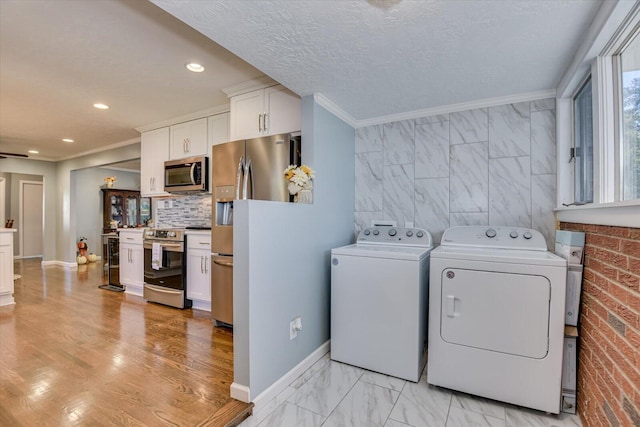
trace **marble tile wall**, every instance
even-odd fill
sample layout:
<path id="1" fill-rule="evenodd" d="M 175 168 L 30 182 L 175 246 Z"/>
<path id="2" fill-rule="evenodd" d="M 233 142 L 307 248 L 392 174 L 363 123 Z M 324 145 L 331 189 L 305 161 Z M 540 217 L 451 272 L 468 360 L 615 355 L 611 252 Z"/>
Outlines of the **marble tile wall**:
<path id="1" fill-rule="evenodd" d="M 431 232 L 437 244 L 448 227 L 462 225 L 501 225 L 533 228 L 544 234 L 550 249 L 553 249 L 555 223 L 554 214 L 556 187 L 555 100 L 551 98 L 542 100 L 509 104 L 376 125 L 357 129 L 355 144 L 355 223 L 356 233 L 370 224 L 371 220 L 388 219 L 395 220 L 402 227 L 407 221 Z"/>
<path id="2" fill-rule="evenodd" d="M 154 199 L 154 223 L 156 228 L 163 228 L 182 227 L 200 225 L 211 225 L 212 219 L 212 198 L 210 194 L 192 194 L 188 195 Z M 168 208 L 168 202 L 172 204 Z"/>

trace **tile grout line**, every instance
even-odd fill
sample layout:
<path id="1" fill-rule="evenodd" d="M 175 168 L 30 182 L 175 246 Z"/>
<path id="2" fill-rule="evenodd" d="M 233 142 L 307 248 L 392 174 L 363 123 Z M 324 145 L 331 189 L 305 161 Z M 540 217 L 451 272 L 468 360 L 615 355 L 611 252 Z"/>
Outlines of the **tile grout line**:
<path id="1" fill-rule="evenodd" d="M 340 405 L 347 395 L 351 392 L 362 376 L 362 375 L 367 371 L 363 370 L 362 371 L 354 383 L 340 400 L 331 411 L 324 421 L 322 422 L 321 426 L 325 424 L 333 413 Z"/>

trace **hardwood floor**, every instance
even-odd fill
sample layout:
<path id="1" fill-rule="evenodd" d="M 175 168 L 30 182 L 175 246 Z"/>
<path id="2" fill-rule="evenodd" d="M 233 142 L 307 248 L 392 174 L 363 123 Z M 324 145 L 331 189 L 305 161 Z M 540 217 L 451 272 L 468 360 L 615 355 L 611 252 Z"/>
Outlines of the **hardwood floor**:
<path id="1" fill-rule="evenodd" d="M 23 277 L 15 282 L 15 306 L 0 308 L 0 426 L 65 426 L 69 425 L 158 426 L 223 426 L 236 424 L 251 412 L 251 406 L 230 398 L 229 388 L 233 380 L 233 338 L 230 330 L 213 326 L 208 312 L 188 309 L 181 310 L 147 302 L 142 298 L 97 288 L 103 282 L 100 262 L 79 267 L 78 271 L 71 271 L 58 267 L 40 267 L 40 259 L 15 261 L 15 272 Z"/>

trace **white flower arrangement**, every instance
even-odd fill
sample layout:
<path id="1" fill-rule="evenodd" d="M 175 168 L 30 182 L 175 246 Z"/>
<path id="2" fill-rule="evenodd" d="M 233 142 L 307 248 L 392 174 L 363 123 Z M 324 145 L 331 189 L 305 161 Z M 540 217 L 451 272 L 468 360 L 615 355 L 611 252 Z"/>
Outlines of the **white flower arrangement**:
<path id="1" fill-rule="evenodd" d="M 284 176 L 288 183 L 288 189 L 291 195 L 296 195 L 302 190 L 311 190 L 313 187 L 313 180 L 315 177 L 315 171 L 306 165 L 296 166 L 298 165 L 289 165 L 284 171 Z"/>

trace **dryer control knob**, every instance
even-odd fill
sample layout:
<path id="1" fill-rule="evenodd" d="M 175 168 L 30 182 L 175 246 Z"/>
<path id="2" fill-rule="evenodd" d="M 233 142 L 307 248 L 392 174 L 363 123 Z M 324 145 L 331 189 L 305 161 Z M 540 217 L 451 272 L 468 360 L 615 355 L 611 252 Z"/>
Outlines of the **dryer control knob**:
<path id="1" fill-rule="evenodd" d="M 398 233 L 397 232 L 395 229 L 391 228 L 388 232 L 389 236 L 394 236 Z"/>
<path id="2" fill-rule="evenodd" d="M 413 231 L 409 230 L 406 232 L 406 236 L 408 237 L 412 237 L 413 235 Z"/>
<path id="3" fill-rule="evenodd" d="M 378 229 L 374 229 L 373 232 L 373 234 L 377 236 L 380 233 Z"/>
<path id="4" fill-rule="evenodd" d="M 418 238 L 422 238 L 424 235 L 425 234 L 421 231 L 418 231 L 416 234 L 416 235 Z"/>
<path id="5" fill-rule="evenodd" d="M 491 228 L 486 230 L 485 235 L 490 238 L 494 238 L 497 234 L 496 230 Z"/>
<path id="6" fill-rule="evenodd" d="M 512 238 L 517 238 L 518 236 L 518 232 L 516 231 L 511 231 L 510 236 Z"/>
<path id="7" fill-rule="evenodd" d="M 369 234 L 370 236 L 371 231 L 368 229 L 367 228 L 364 232 L 364 235 L 368 236 Z"/>
<path id="8" fill-rule="evenodd" d="M 531 232 L 528 231 L 523 233 L 523 237 L 528 240 L 532 238 L 533 236 Z"/>

